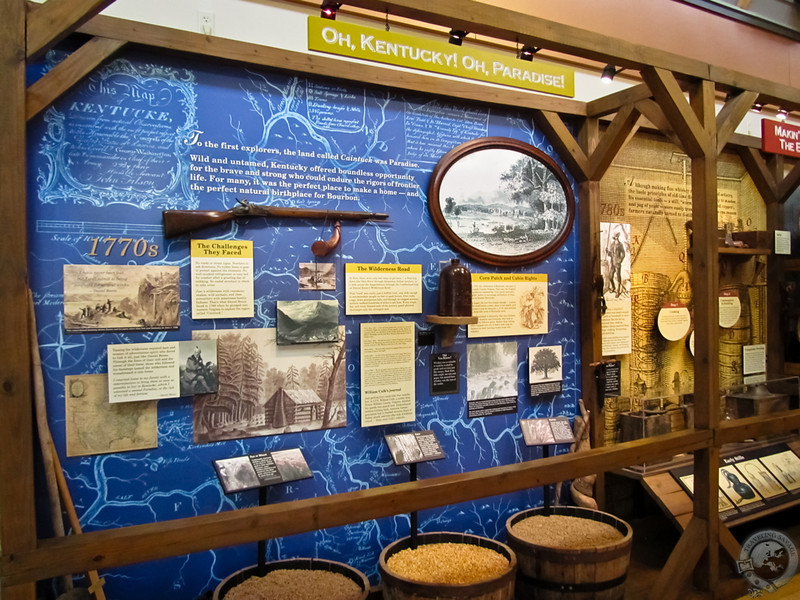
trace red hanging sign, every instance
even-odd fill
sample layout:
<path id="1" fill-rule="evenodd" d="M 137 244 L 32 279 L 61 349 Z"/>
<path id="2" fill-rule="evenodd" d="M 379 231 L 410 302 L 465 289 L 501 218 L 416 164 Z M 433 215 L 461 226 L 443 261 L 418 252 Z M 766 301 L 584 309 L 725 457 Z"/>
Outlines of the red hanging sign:
<path id="1" fill-rule="evenodd" d="M 762 151 L 796 157 L 800 157 L 800 126 L 793 125 L 778 121 L 762 119 Z"/>

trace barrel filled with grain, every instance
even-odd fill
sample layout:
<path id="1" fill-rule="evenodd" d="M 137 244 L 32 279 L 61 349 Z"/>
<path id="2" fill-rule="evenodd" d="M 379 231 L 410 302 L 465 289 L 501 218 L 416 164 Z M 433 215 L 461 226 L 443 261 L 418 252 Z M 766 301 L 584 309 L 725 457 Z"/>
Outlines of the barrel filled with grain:
<path id="1" fill-rule="evenodd" d="M 467 534 L 451 532 L 430 533 L 422 533 L 416 536 L 416 547 L 412 547 L 412 539 L 408 537 L 396 541 L 385 548 L 380 555 L 378 569 L 381 577 L 383 600 L 513 600 L 517 560 L 515 554 L 507 545 L 489 538 Z"/>
<path id="2" fill-rule="evenodd" d="M 366 600 L 370 590 L 369 581 L 363 573 L 343 563 L 323 559 L 307 558 L 295 558 L 266 563 L 263 574 L 259 575 L 259 566 L 253 566 L 242 569 L 230 575 L 218 585 L 213 595 L 214 600 Z"/>
<path id="3" fill-rule="evenodd" d="M 608 513 L 580 507 L 551 507 L 530 509 L 516 513 L 507 520 L 506 527 L 509 545 L 517 555 L 519 562 L 516 586 L 516 600 L 620 600 L 624 597 L 626 576 L 630 559 L 632 529 L 626 522 Z"/>

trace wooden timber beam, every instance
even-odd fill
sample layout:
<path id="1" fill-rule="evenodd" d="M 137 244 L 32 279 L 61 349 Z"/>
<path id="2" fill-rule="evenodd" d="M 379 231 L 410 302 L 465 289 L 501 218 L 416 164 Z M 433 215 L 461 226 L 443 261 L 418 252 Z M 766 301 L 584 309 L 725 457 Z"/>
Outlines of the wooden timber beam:
<path id="1" fill-rule="evenodd" d="M 724 68 L 719 68 L 704 62 L 587 30 L 550 21 L 524 13 L 492 6 L 473 0 L 438 0 L 434 3 L 424 0 L 348 0 L 347 6 L 355 7 L 432 24 L 466 31 L 521 44 L 529 44 L 570 55 L 612 64 L 637 71 L 650 66 L 668 70 L 685 77 L 713 81 L 729 87 L 759 90 L 761 101 L 781 104 L 775 100 L 783 100 L 787 106 L 800 107 L 800 89 Z"/>
<path id="2" fill-rule="evenodd" d="M 653 99 L 647 99 L 636 102 L 636 107 L 645 118 L 672 143 L 683 151 L 683 143 L 670 124 L 660 106 Z"/>
<path id="3" fill-rule="evenodd" d="M 758 96 L 758 92 L 744 91 L 730 99 L 726 100 L 722 108 L 717 116 L 717 155 L 720 155 L 741 121 L 751 108 Z"/>
<path id="4" fill-rule="evenodd" d="M 95 68 L 127 43 L 126 42 L 102 37 L 94 37 L 87 42 L 35 82 L 27 89 L 26 106 L 26 118 L 29 120 L 60 97 L 65 92 L 87 75 Z"/>
<path id="5" fill-rule="evenodd" d="M 652 93 L 646 84 L 639 84 L 599 98 L 587 102 L 586 112 L 588 117 L 602 117 L 616 112 L 621 108 L 629 104 L 634 104 L 640 101 L 648 99 L 652 97 Z"/>
<path id="6" fill-rule="evenodd" d="M 727 526 L 722 526 L 719 528 L 720 538 L 720 545 L 731 561 L 735 562 L 739 560 L 741 549 L 741 545 L 731 532 Z"/>
<path id="7" fill-rule="evenodd" d="M 564 122 L 559 114 L 549 111 L 538 111 L 534 116 L 534 120 L 543 131 L 553 147 L 578 181 L 584 181 L 589 179 L 589 161 L 588 157 Z"/>
<path id="8" fill-rule="evenodd" d="M 691 158 L 702 157 L 710 141 L 706 128 L 701 123 L 691 106 L 687 103 L 683 91 L 672 73 L 655 67 L 647 67 L 642 70 L 642 75 L 673 129 L 682 142 L 682 147 Z"/>
<path id="9" fill-rule="evenodd" d="M 702 151 L 700 155 L 691 156 L 692 192 L 692 216 L 694 235 L 692 266 L 692 277 L 694 296 L 695 349 L 694 356 L 695 384 L 695 427 L 712 432 L 715 436 L 720 423 L 719 380 L 719 319 L 718 292 L 719 270 L 717 236 L 718 218 L 718 206 L 715 99 L 713 82 L 701 81 L 690 90 L 688 113 L 680 111 Z M 715 444 L 694 453 L 694 516 L 704 523 L 706 546 L 700 566 L 695 572 L 698 585 L 707 592 L 715 590 L 719 582 L 719 559 L 718 472 L 720 461 L 720 447 Z M 667 82 L 667 87 L 675 88 L 669 81 L 669 74 L 660 74 L 659 80 Z M 680 134 L 678 123 L 672 122 Z"/>
<path id="10" fill-rule="evenodd" d="M 774 165 L 766 159 L 759 149 L 753 147 L 737 145 L 736 149 L 749 174 L 762 197 L 767 204 L 775 203 L 782 204 L 800 187 L 800 161 L 796 162 L 786 174 L 785 171 L 783 157 L 772 156 Z"/>
<path id="11" fill-rule="evenodd" d="M 45 3 L 31 6 L 27 21 L 27 48 L 26 53 L 29 58 L 44 52 L 115 1 L 113 0 L 47 0 Z"/>
<path id="12" fill-rule="evenodd" d="M 777 192 L 777 199 L 780 204 L 784 204 L 799 186 L 800 188 L 800 161 L 798 161 L 784 178 L 778 183 Z"/>
<path id="13" fill-rule="evenodd" d="M 693 243 L 692 272 L 694 295 L 695 348 L 694 355 L 695 379 L 695 427 L 716 435 L 719 424 L 719 376 L 718 363 L 719 339 L 717 289 L 719 271 L 717 239 L 717 121 L 715 113 L 715 90 L 712 81 L 702 80 L 690 86 L 688 102 L 673 73 L 654 67 L 647 67 L 642 70 L 642 75 L 662 109 L 665 116 L 691 160 Z M 685 554 L 692 545 L 692 557 L 698 556 L 696 546 L 701 545 L 702 560 L 697 571 L 698 583 L 705 590 L 715 590 L 719 580 L 719 563 L 718 472 L 720 456 L 719 445 L 713 444 L 694 453 L 695 492 L 693 500 L 694 516 L 660 575 L 654 594 L 674 594 L 688 575 Z M 693 567 L 698 560 L 689 560 Z"/>
<path id="14" fill-rule="evenodd" d="M 611 123 L 602 135 L 597 146 L 589 157 L 589 178 L 593 180 L 600 180 L 627 141 L 633 136 L 637 128 L 640 116 L 640 112 L 631 103 L 620 108 Z"/>
<path id="15" fill-rule="evenodd" d="M 34 463 L 31 364 L 28 342 L 27 288 L 26 153 L 26 129 L 24 113 L 25 91 L 25 5 L 18 0 L 0 0 L 0 81 L 3 87 L 3 99 L 0 103 L 0 179 L 2 186 L 0 197 L 0 218 L 4 224 L 0 239 L 0 345 L 4 349 L 0 366 L 0 483 L 0 550 L 4 556 L 36 549 L 36 523 L 34 485 Z M 32 600 L 35 596 L 35 586 L 31 580 L 0 590 L 3 600 Z"/>
<path id="16" fill-rule="evenodd" d="M 737 147 L 737 151 L 746 169 L 758 191 L 765 203 L 769 204 L 777 201 L 777 182 L 775 176 L 769 168 L 766 161 L 758 149 L 747 147 Z"/>
<path id="17" fill-rule="evenodd" d="M 708 544 L 705 534 L 705 524 L 702 519 L 693 516 L 687 525 L 676 546 L 653 585 L 649 598 L 653 600 L 676 600 L 683 592 L 681 584 L 687 580 L 696 566 Z"/>
<path id="18" fill-rule="evenodd" d="M 511 88 L 499 89 L 463 80 L 447 79 L 415 71 L 395 70 L 376 65 L 346 61 L 317 54 L 291 51 L 190 32 L 103 16 L 97 16 L 78 30 L 82 33 L 156 47 L 188 52 L 211 58 L 237 61 L 295 72 L 329 77 L 366 84 L 385 86 L 516 108 L 538 109 L 581 116 L 585 116 L 585 102 Z"/>
<path id="19" fill-rule="evenodd" d="M 534 119 L 546 135 L 556 151 L 579 181 L 600 180 L 619 151 L 635 130 L 640 114 L 634 106 L 628 105 L 621 108 L 604 133 L 597 136 L 597 144 L 589 156 L 587 153 L 588 149 L 578 142 L 559 114 L 548 111 L 540 111 L 534 115 Z"/>
<path id="20" fill-rule="evenodd" d="M 580 289 L 588 291 L 579 295 L 578 309 L 583 333 L 580 337 L 581 387 L 584 405 L 590 416 L 590 443 L 593 448 L 602 447 L 604 443 L 604 417 L 601 408 L 604 398 L 600 396 L 597 387 L 596 368 L 602 359 L 601 310 L 600 294 L 602 289 L 600 245 L 600 182 L 596 180 L 585 180 L 578 184 L 578 237 L 581 242 L 582 253 L 578 271 Z M 585 118 L 578 135 L 578 142 L 586 156 L 591 156 L 599 144 L 600 136 L 599 118 Z M 600 509 L 604 509 L 606 502 L 605 473 L 598 472 L 594 486 L 594 496 Z"/>
<path id="21" fill-rule="evenodd" d="M 711 433 L 704 431 L 682 431 L 654 438 L 537 460 L 327 496 L 286 502 L 188 518 L 85 533 L 78 536 L 40 540 L 38 547 L 0 556 L 0 584 L 15 585 L 93 568 L 97 570 L 279 537 L 379 518 L 537 487 L 563 480 L 565 472 L 577 477 L 701 449 L 712 442 Z"/>

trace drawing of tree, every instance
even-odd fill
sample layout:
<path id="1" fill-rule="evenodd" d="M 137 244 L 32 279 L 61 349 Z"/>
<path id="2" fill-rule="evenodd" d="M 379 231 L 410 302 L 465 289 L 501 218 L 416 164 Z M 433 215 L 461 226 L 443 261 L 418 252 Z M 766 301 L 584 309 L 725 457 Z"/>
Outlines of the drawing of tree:
<path id="1" fill-rule="evenodd" d="M 342 371 L 345 354 L 345 347 L 344 338 L 340 332 L 340 337 L 336 346 L 328 356 L 329 362 L 324 363 L 324 370 L 328 371 L 329 375 L 326 393 L 324 397 L 324 410 L 322 428 L 324 429 L 329 427 L 333 416 L 332 411 L 333 403 L 337 392 L 336 387 L 337 379 Z"/>
<path id="2" fill-rule="evenodd" d="M 288 389 L 299 389 L 299 373 L 297 368 L 295 365 L 291 365 L 287 371 L 285 379 L 285 387 Z"/>
<path id="3" fill-rule="evenodd" d="M 533 361 L 530 368 L 531 372 L 538 372 L 540 371 L 544 373 L 544 378 L 547 379 L 549 371 L 557 369 L 561 367 L 561 363 L 556 354 L 551 348 L 544 348 L 537 351 L 533 356 Z"/>
<path id="4" fill-rule="evenodd" d="M 540 170 L 541 164 L 528 157 L 523 157 L 512 164 L 506 172 L 500 176 L 510 194 L 510 198 L 517 204 L 527 204 L 538 210 L 542 208 L 538 203 L 538 195 L 544 186 L 549 170 L 545 168 Z"/>

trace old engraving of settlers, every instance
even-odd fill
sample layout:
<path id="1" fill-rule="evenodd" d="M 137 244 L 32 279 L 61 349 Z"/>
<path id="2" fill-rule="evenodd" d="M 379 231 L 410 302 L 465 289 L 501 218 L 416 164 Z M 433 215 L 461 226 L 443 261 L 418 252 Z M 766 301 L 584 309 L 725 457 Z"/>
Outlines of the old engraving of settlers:
<path id="1" fill-rule="evenodd" d="M 448 225 L 458 237 L 481 251 L 504 256 L 517 256 L 536 251 L 549 243 L 563 230 L 568 214 L 565 193 L 556 175 L 548 166 L 532 157 L 514 150 L 493 148 L 475 152 L 454 163 L 443 178 L 439 195 L 442 213 Z"/>
<path id="2" fill-rule="evenodd" d="M 139 329 L 152 330 L 177 329 L 179 325 L 179 270 L 178 266 L 130 265 L 64 265 L 64 322 L 66 331 L 74 333 L 102 330 L 128 330 Z"/>
<path id="3" fill-rule="evenodd" d="M 339 339 L 334 342 L 281 346 L 276 343 L 276 329 L 263 329 L 194 331 L 193 340 L 217 338 L 218 393 L 195 395 L 193 415 L 195 443 L 207 443 L 216 441 L 342 427 L 346 426 L 345 363 L 344 328 L 340 328 Z"/>

